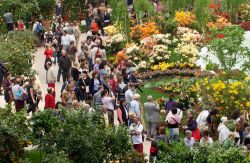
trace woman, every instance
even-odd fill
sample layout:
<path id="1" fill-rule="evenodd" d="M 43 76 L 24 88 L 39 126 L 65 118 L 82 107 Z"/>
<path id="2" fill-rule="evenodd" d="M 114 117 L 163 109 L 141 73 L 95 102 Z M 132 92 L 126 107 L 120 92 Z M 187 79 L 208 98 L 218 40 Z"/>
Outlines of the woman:
<path id="1" fill-rule="evenodd" d="M 53 50 L 50 43 L 48 44 L 47 45 L 45 49 L 44 54 L 46 59 L 45 60 L 44 67 L 46 71 L 48 70 L 47 63 L 49 62 L 53 63 L 52 62 L 51 58 L 53 57 Z"/>
<path id="2" fill-rule="evenodd" d="M 35 77 L 31 77 L 29 83 L 26 88 L 28 96 L 28 98 L 27 102 L 29 105 L 27 112 L 30 113 L 30 112 L 34 113 L 36 111 L 37 107 L 37 95 L 34 89 L 35 81 L 36 81 Z"/>
<path id="3" fill-rule="evenodd" d="M 78 62 L 74 62 L 73 67 L 71 69 L 71 74 L 73 78 L 74 81 L 78 81 L 79 79 L 80 72 L 79 69 L 79 63 Z"/>
<path id="4" fill-rule="evenodd" d="M 83 96 L 83 100 L 82 98 L 83 101 L 89 100 L 89 96 L 90 90 L 89 88 L 90 84 L 90 79 L 88 75 L 87 71 L 83 71 L 82 74 L 80 74 L 78 82 L 78 84 Z"/>
<path id="5" fill-rule="evenodd" d="M 11 104 L 11 103 L 13 99 L 12 93 L 11 90 L 12 85 L 11 80 L 11 74 L 8 72 L 7 72 L 4 77 L 5 78 L 3 82 L 4 94 L 4 98 L 6 102 L 6 103 Z"/>
<path id="6" fill-rule="evenodd" d="M 92 79 L 90 81 L 90 89 L 93 96 L 94 96 L 95 93 L 98 92 L 99 86 L 102 84 L 98 76 L 98 74 L 95 70 L 92 74 Z"/>
<path id="7" fill-rule="evenodd" d="M 116 91 L 118 100 L 122 99 L 120 98 L 125 98 L 125 93 L 128 88 L 126 84 L 124 83 L 122 78 L 121 77 L 117 79 L 117 87 L 115 93 Z"/>
<path id="8" fill-rule="evenodd" d="M 99 66 L 99 74 L 101 82 L 103 82 L 104 78 L 104 76 L 108 75 L 108 71 L 106 69 L 107 65 L 108 64 L 104 61 L 103 60 Z"/>
<path id="9" fill-rule="evenodd" d="M 48 93 L 46 94 L 45 99 L 45 105 L 44 109 L 55 109 L 55 99 L 53 93 L 53 88 L 50 88 L 50 86 L 47 90 Z"/>
<path id="10" fill-rule="evenodd" d="M 181 120 L 181 118 L 179 114 L 177 114 L 177 108 L 172 108 L 171 113 L 172 111 L 172 115 L 169 117 L 167 121 L 168 127 L 170 131 L 170 141 L 174 141 L 177 142 L 179 137 L 179 127 Z"/>
<path id="11" fill-rule="evenodd" d="M 182 127 L 182 129 L 187 130 L 188 130 L 192 131 L 192 135 L 196 141 L 199 141 L 200 139 L 200 132 L 197 126 L 197 124 L 196 120 L 193 116 L 192 112 L 189 110 L 188 112 L 187 110 L 188 123 L 187 125 Z"/>
<path id="12" fill-rule="evenodd" d="M 140 106 L 139 102 L 140 96 L 139 94 L 134 94 L 133 99 L 131 102 L 131 110 L 130 111 L 134 113 L 139 119 L 141 119 L 141 115 Z"/>
<path id="13" fill-rule="evenodd" d="M 118 119 L 121 125 L 124 125 L 128 127 L 128 119 L 129 119 L 128 115 L 128 111 L 126 106 L 126 102 L 125 98 L 121 98 L 119 101 L 120 104 L 118 110 L 117 109 L 118 115 Z"/>
<path id="14" fill-rule="evenodd" d="M 114 104 L 115 98 L 112 93 L 111 97 L 110 95 L 109 95 L 107 90 L 103 90 L 102 94 L 101 92 L 102 102 L 104 106 L 105 104 L 108 108 L 108 110 L 109 118 L 111 123 L 114 124 Z"/>
<path id="15" fill-rule="evenodd" d="M 75 21 L 73 24 L 74 36 L 75 34 L 76 42 L 76 47 L 78 47 L 78 45 L 81 33 L 79 29 L 78 23 Z"/>
<path id="16" fill-rule="evenodd" d="M 73 86 L 70 84 L 69 83 L 66 87 L 66 90 L 63 92 L 61 100 L 62 100 L 62 105 L 67 108 L 70 108 L 71 107 L 74 100 L 76 100 L 75 91 L 74 93 Z"/>
<path id="17" fill-rule="evenodd" d="M 226 141 L 228 139 L 230 132 L 228 128 L 227 129 L 227 124 L 228 120 L 227 117 L 223 117 L 220 119 L 220 123 L 217 130 L 219 133 L 219 137 L 218 141 L 221 142 Z"/>

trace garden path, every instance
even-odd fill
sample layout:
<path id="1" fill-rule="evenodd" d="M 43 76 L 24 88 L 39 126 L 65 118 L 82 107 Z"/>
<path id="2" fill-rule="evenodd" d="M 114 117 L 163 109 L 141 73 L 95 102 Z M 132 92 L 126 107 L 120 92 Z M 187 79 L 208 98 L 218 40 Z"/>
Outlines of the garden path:
<path id="1" fill-rule="evenodd" d="M 39 82 L 41 84 L 43 96 L 43 98 L 47 91 L 46 76 L 46 72 L 44 68 L 44 62 L 45 58 L 44 53 L 44 49 L 45 48 L 42 47 L 38 48 L 35 54 L 35 61 L 33 67 L 37 72 L 38 73 L 36 76 L 37 82 Z M 59 101 L 60 99 L 60 91 L 63 84 L 62 79 L 61 77 L 61 81 L 56 83 L 56 101 Z M 144 144 L 144 151 L 147 155 L 147 159 L 148 159 L 150 146 L 150 142 L 145 140 Z M 6 104 L 3 96 L 0 96 L 0 107 L 4 107 Z M 44 98 L 39 104 L 39 108 L 42 112 L 43 111 L 44 105 Z M 86 33 L 83 33 L 80 37 L 80 41 L 84 40 L 86 37 Z M 117 117 L 117 113 L 115 113 L 115 122 L 116 126 L 118 124 Z M 32 149 L 35 147 L 29 147 L 26 149 Z M 58 69 L 58 66 L 56 66 L 56 73 Z M 79 44 L 79 50 L 80 48 L 80 42 Z"/>

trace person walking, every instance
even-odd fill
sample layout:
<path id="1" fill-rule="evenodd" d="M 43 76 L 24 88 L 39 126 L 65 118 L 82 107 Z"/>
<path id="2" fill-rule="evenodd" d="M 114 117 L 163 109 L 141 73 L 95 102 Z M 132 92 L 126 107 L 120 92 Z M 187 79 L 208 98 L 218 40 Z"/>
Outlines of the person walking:
<path id="1" fill-rule="evenodd" d="M 33 32 L 34 32 L 36 36 L 37 46 L 41 46 L 42 45 L 43 35 L 43 29 L 44 31 L 42 23 L 42 19 L 39 19 L 38 21 L 34 23 L 33 28 Z"/>
<path id="2" fill-rule="evenodd" d="M 145 103 L 144 104 L 144 108 L 146 115 L 146 119 L 148 126 L 147 124 L 148 128 L 147 137 L 150 138 L 154 138 L 156 135 L 156 130 L 157 124 L 160 120 L 160 108 L 157 102 L 154 102 L 153 98 L 150 94 L 147 98 L 147 102 Z"/>
<path id="3" fill-rule="evenodd" d="M 63 78 L 63 81 L 65 84 L 66 80 L 66 79 L 70 72 L 71 66 L 71 62 L 70 58 L 66 55 L 66 51 L 64 50 L 62 50 L 62 53 L 58 63 L 59 63 L 59 68 L 61 69 Z"/>
<path id="4" fill-rule="evenodd" d="M 63 48 L 61 48 L 65 51 L 68 51 L 70 44 L 70 40 L 69 35 L 68 35 L 66 30 L 63 30 L 63 35 L 61 37 L 61 44 Z"/>
<path id="5" fill-rule="evenodd" d="M 55 63 L 53 66 L 50 62 L 47 64 L 48 70 L 46 74 L 46 78 L 48 86 L 48 87 L 53 88 L 54 91 L 55 89 L 56 76 L 55 67 L 54 69 L 55 65 L 54 67 Z M 54 96 L 55 98 L 55 93 Z"/>
<path id="6" fill-rule="evenodd" d="M 23 87 L 21 85 L 21 80 L 20 78 L 16 78 L 15 83 L 15 84 L 16 85 L 12 86 L 12 91 L 14 99 L 16 112 L 19 112 L 23 107 L 24 109 L 25 100 L 24 98 L 27 94 Z"/>
<path id="7" fill-rule="evenodd" d="M 44 52 L 45 58 L 45 60 L 44 67 L 47 72 L 48 69 L 47 64 L 48 62 L 52 63 L 51 57 L 52 59 L 53 55 L 53 50 L 50 43 L 49 42 L 46 46 L 46 48 Z"/>

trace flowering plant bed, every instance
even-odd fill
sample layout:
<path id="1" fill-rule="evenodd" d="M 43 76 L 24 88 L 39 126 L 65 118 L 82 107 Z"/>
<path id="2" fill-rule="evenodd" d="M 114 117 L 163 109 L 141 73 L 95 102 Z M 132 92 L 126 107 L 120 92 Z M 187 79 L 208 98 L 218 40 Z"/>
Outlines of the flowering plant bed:
<path id="1" fill-rule="evenodd" d="M 139 78 L 144 79 L 161 78 L 168 76 L 180 76 L 197 77 L 202 77 L 213 76 L 214 74 L 208 71 L 203 71 L 199 69 L 168 69 L 170 70 L 160 71 L 162 70 L 150 71 L 151 70 L 145 71 L 139 74 Z"/>

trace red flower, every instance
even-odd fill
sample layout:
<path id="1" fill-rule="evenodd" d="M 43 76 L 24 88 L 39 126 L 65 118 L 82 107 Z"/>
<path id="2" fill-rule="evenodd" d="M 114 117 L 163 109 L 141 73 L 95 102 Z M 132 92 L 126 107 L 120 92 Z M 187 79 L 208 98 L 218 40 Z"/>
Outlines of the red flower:
<path id="1" fill-rule="evenodd" d="M 249 31 L 250 31 L 250 21 L 248 21 L 240 23 L 240 25 L 244 30 Z"/>
<path id="2" fill-rule="evenodd" d="M 224 38 L 226 36 L 223 34 L 218 33 L 217 35 L 216 33 L 216 37 L 220 39 Z"/>

